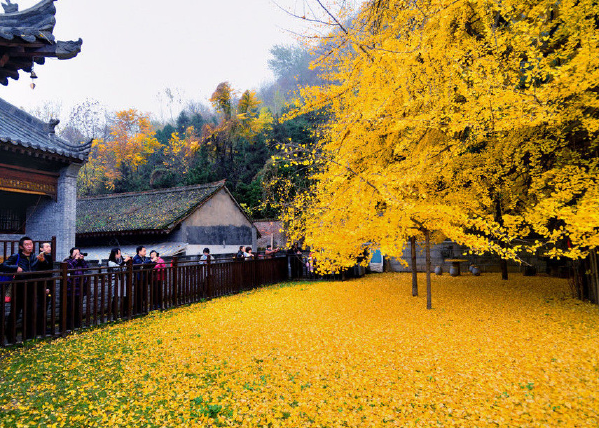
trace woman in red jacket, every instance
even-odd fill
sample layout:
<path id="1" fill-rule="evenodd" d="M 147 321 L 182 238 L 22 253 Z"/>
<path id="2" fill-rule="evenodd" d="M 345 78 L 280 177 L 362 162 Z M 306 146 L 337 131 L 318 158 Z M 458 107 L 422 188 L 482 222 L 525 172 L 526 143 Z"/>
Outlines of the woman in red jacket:
<path id="1" fill-rule="evenodd" d="M 150 253 L 151 262 L 155 263 L 153 275 L 153 309 L 163 309 L 163 287 L 165 276 L 165 271 L 166 265 L 163 259 L 159 257 L 159 253 L 153 249 Z"/>

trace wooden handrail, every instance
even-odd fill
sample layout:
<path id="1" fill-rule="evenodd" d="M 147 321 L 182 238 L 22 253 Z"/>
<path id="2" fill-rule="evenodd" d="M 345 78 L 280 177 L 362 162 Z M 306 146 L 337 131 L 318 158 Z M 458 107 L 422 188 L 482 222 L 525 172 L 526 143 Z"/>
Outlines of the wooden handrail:
<path id="1" fill-rule="evenodd" d="M 171 266 L 161 267 L 161 275 L 157 276 L 158 270 L 151 268 L 142 270 L 136 269 L 131 260 L 124 267 L 115 269 L 104 266 L 81 269 L 69 269 L 67 262 L 61 262 L 59 268 L 49 271 L 17 274 L 15 279 L 0 284 L 0 289 L 24 290 L 14 296 L 9 304 L 0 304 L 0 343 L 2 347 L 30 339 L 33 333 L 42 338 L 64 337 L 73 329 L 91 327 L 119 319 L 128 319 L 144 315 L 158 307 L 167 309 L 230 294 L 242 292 L 249 289 L 287 280 L 287 257 L 246 261 L 209 262 L 205 266 L 193 261 L 182 262 L 174 257 Z M 23 324 L 36 325 L 31 321 L 39 321 L 38 328 L 23 328 Z M 35 313 L 37 306 L 47 308 L 44 314 Z M 45 300 L 36 306 L 34 302 L 36 297 Z M 47 297 L 45 289 L 52 290 Z"/>

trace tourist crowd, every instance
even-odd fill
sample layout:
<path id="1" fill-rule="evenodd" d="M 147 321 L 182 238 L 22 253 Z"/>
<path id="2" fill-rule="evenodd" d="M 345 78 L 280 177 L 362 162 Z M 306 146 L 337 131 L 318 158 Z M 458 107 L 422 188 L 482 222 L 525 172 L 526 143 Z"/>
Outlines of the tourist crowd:
<path id="1" fill-rule="evenodd" d="M 16 321 L 23 319 L 23 339 L 29 339 L 44 332 L 47 320 L 42 314 L 47 314 L 52 295 L 54 261 L 52 255 L 52 247 L 50 242 L 39 243 L 39 252 L 34 252 L 34 241 L 25 235 L 18 241 L 18 252 L 7 258 L 0 265 L 0 284 L 3 301 L 11 312 L 5 315 L 6 322 L 5 331 L 9 343 L 15 343 Z M 148 254 L 145 246 L 139 245 L 133 257 L 123 254 L 120 248 L 113 248 L 110 252 L 106 266 L 112 275 L 110 280 L 112 301 L 107 304 L 113 305 L 115 314 L 119 307 L 134 307 L 138 309 L 151 302 L 153 309 L 162 309 L 164 284 L 167 275 L 166 264 L 157 251 L 153 250 Z M 88 293 L 89 271 L 90 266 L 86 260 L 87 254 L 78 247 L 72 247 L 65 261 L 68 271 L 66 283 L 66 307 L 67 329 L 71 330 L 80 327 L 83 319 L 84 299 Z M 291 256 L 291 273 L 293 278 L 302 276 L 305 260 L 311 260 L 306 266 L 307 273 L 312 271 L 311 258 L 303 259 L 301 248 L 296 244 L 286 252 Z M 143 292 L 139 292 L 129 297 L 120 271 L 124 273 L 129 262 L 133 265 L 134 272 L 133 277 L 134 285 L 144 287 Z M 256 256 L 250 246 L 240 246 L 233 259 L 237 261 L 255 260 Z M 200 265 L 208 264 L 216 260 L 205 247 L 198 261 Z M 281 250 L 268 245 L 264 254 L 265 258 L 273 258 Z M 12 282 L 26 279 L 27 282 Z"/>

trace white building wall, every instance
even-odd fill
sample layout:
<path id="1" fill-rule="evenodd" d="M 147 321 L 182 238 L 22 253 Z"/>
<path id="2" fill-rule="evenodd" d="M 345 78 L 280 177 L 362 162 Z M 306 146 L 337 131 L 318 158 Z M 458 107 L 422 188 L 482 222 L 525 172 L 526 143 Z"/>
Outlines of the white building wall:
<path id="1" fill-rule="evenodd" d="M 186 251 L 187 255 L 201 254 L 204 248 L 209 248 L 212 254 L 236 253 L 241 245 L 246 246 L 251 246 L 255 253 L 257 246 L 257 229 L 240 210 L 240 209 L 226 190 L 222 189 L 191 215 L 182 223 L 180 229 L 173 234 L 170 240 L 189 243 Z"/>

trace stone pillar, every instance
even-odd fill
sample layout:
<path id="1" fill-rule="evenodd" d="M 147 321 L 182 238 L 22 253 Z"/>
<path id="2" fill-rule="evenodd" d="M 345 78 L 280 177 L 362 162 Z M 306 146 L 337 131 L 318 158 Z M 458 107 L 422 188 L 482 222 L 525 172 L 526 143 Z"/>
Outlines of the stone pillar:
<path id="1" fill-rule="evenodd" d="M 56 252 L 58 261 L 62 260 L 68 256 L 70 248 L 75 247 L 76 223 L 77 183 L 77 176 L 82 164 L 72 164 L 61 170 L 57 188 L 57 200 L 43 200 L 37 206 L 28 208 L 27 213 L 26 234 L 35 240 L 46 239 L 56 236 L 57 240 L 57 245 Z"/>
<path id="2" fill-rule="evenodd" d="M 257 245 L 258 241 L 257 234 L 257 228 L 253 225 L 251 225 L 252 235 L 252 252 L 253 250 L 254 254 L 257 254 Z"/>

